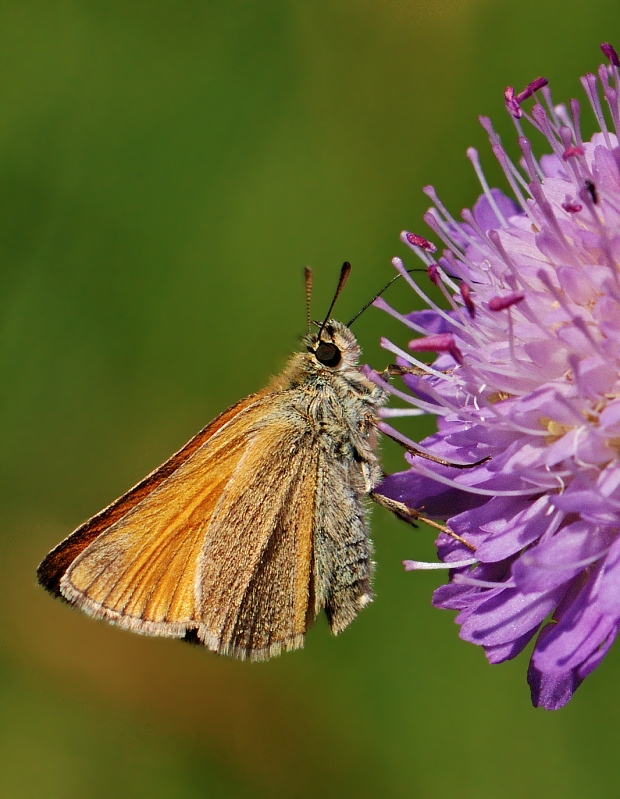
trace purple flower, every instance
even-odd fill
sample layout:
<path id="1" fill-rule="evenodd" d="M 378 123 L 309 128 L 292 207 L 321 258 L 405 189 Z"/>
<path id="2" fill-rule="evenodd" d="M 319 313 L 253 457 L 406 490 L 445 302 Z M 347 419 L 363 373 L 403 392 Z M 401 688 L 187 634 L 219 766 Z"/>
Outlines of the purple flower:
<path id="1" fill-rule="evenodd" d="M 462 222 L 454 220 L 429 186 L 425 191 L 434 204 L 424 218 L 445 249 L 439 258 L 434 245 L 421 236 L 403 232 L 402 239 L 427 265 L 430 279 L 444 295 L 447 311 L 434 302 L 395 258 L 393 263 L 429 310 L 400 315 L 381 299 L 375 304 L 401 320 L 416 336 L 405 350 L 384 339 L 383 344 L 409 372 L 402 375 L 406 390 L 389 387 L 408 407 L 385 410 L 384 419 L 433 412 L 438 418 L 438 432 L 417 445 L 382 421 L 381 430 L 408 446 L 408 470 L 385 478 L 379 492 L 431 518 L 447 521 L 437 541 L 440 564 L 405 561 L 406 568 L 450 567 L 450 581 L 435 591 L 434 606 L 456 610 L 462 639 L 482 645 L 491 664 L 512 658 L 535 638 L 528 676 L 534 705 L 553 710 L 566 704 L 585 677 L 598 666 L 617 634 L 620 621 L 620 154 L 617 135 L 620 125 L 618 56 L 610 45 L 601 46 L 610 63 L 581 80 L 600 130 L 588 142 L 582 139 L 579 102 L 555 106 L 545 80 L 540 77 L 519 94 L 508 88 L 504 98 L 518 132 L 519 166 L 510 159 L 488 119 L 480 118 L 511 190 L 512 198 L 487 185 L 475 150 L 467 151 L 484 191 L 472 209 L 462 211 Z M 545 135 L 550 153 L 537 158 L 524 132 L 525 122 Z M 415 356 L 429 350 L 438 353 L 432 366 Z M 538 98 L 529 113 L 522 107 L 534 95 Z"/>

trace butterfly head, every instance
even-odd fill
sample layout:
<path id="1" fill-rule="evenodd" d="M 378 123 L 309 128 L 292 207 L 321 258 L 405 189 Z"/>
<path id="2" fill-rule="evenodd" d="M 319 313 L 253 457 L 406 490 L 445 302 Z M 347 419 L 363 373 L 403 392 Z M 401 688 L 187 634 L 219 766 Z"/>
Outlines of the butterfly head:
<path id="1" fill-rule="evenodd" d="M 309 333 L 304 339 L 307 350 L 317 368 L 338 371 L 357 367 L 361 351 L 355 337 L 347 326 L 330 318 L 326 323 L 322 325 L 318 333 Z"/>

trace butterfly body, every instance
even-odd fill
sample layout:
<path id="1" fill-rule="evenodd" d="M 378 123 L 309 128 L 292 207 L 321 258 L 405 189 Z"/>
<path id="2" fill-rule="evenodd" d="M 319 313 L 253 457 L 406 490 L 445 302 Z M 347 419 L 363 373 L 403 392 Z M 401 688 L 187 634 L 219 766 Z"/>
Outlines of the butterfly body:
<path id="1" fill-rule="evenodd" d="M 200 643 L 221 654 L 260 660 L 303 645 L 305 631 L 323 608 L 335 634 L 343 630 L 372 598 L 372 544 L 366 532 L 366 497 L 382 477 L 376 453 L 377 411 L 386 400 L 385 392 L 362 374 L 358 367 L 360 350 L 350 329 L 335 320 L 328 320 L 317 334 L 308 334 L 304 340 L 306 351 L 294 354 L 284 371 L 263 390 L 229 408 L 154 472 L 60 543 L 40 564 L 37 577 L 44 587 L 93 616 L 140 633 L 184 638 Z"/>

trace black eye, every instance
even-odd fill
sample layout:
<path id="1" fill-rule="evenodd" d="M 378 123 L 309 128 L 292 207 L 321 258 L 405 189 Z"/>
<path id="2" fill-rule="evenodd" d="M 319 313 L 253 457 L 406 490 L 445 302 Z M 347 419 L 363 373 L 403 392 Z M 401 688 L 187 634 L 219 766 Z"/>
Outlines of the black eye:
<path id="1" fill-rule="evenodd" d="M 340 363 L 341 359 L 341 351 L 332 343 L 322 341 L 314 352 L 314 354 L 318 361 L 324 365 L 334 367 Z"/>

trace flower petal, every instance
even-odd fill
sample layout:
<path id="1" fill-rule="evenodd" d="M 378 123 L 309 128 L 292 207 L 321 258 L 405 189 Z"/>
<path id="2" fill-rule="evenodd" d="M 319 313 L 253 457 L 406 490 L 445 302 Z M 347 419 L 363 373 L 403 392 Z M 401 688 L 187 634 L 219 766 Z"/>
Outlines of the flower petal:
<path id="1" fill-rule="evenodd" d="M 525 594 L 514 588 L 506 589 L 482 603 L 475 610 L 464 622 L 459 635 L 465 640 L 485 646 L 495 646 L 512 642 L 536 628 L 555 607 L 563 594 L 562 588 L 536 593 Z"/>
<path id="2" fill-rule="evenodd" d="M 556 674 L 565 672 L 578 666 L 587 658 L 605 641 L 616 625 L 616 619 L 602 613 L 597 601 L 597 596 L 603 570 L 599 569 L 591 575 L 586 584 L 542 641 L 537 642 L 532 658 L 533 664 L 543 672 Z"/>

